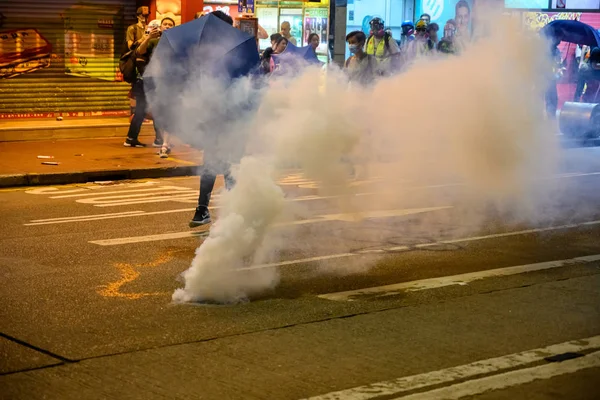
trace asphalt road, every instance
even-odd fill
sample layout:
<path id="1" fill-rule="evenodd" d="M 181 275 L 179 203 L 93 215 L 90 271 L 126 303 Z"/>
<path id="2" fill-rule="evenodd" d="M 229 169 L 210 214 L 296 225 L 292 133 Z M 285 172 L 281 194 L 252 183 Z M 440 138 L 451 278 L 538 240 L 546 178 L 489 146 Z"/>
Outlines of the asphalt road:
<path id="1" fill-rule="evenodd" d="M 567 150 L 561 172 L 539 180 L 553 185 L 542 203 L 528 208 L 495 208 L 493 201 L 475 202 L 472 190 L 455 181 L 392 181 L 375 176 L 353 182 L 354 196 L 342 199 L 323 196 L 316 184 L 291 171 L 278 180 L 287 196 L 285 220 L 267 238 L 271 249 L 239 275 L 277 270 L 279 284 L 252 296 L 248 303 L 232 305 L 171 304 L 171 297 L 203 236 L 187 227 L 197 197 L 197 177 L 0 190 L 1 213 L 0 264 L 2 279 L 0 317 L 0 397 L 8 399 L 106 399 L 246 399 L 357 398 L 599 399 L 597 383 L 600 373 L 600 154 L 598 148 Z M 218 215 L 219 196 L 214 197 L 214 214 Z M 360 218 L 350 213 L 346 210 L 360 210 Z M 376 388 L 360 388 L 381 381 Z"/>

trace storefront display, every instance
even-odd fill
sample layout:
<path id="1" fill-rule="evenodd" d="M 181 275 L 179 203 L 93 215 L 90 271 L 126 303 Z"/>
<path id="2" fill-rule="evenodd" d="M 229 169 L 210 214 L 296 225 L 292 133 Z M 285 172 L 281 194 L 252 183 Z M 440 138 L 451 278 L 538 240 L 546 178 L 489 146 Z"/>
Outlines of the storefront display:
<path id="1" fill-rule="evenodd" d="M 267 33 L 269 36 L 275 33 L 279 32 L 278 15 L 278 8 L 274 7 L 258 7 L 256 10 L 256 15 L 259 21 L 259 23 Z M 269 38 L 259 40 L 259 45 L 261 50 L 268 48 L 271 44 Z"/>

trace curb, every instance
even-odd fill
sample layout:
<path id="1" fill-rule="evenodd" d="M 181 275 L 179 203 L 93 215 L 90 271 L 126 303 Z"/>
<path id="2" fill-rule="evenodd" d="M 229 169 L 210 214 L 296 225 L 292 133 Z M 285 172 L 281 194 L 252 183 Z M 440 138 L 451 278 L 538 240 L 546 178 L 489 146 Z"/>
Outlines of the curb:
<path id="1" fill-rule="evenodd" d="M 52 173 L 35 173 L 4 175 L 0 175 L 0 188 L 23 186 L 54 185 L 92 182 L 102 180 L 129 180 L 151 178 L 160 178 L 182 176 L 197 176 L 198 165 L 193 166 L 183 166 L 152 168 L 123 170 L 125 169 L 109 170 L 87 171 Z"/>

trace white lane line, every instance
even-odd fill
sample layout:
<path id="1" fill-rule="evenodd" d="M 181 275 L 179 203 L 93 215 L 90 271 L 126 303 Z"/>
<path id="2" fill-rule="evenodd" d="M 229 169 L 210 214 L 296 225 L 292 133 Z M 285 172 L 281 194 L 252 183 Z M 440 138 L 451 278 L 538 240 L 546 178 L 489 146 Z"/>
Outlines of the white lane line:
<path id="1" fill-rule="evenodd" d="M 390 252 L 408 251 L 415 248 L 424 249 L 445 244 L 449 244 L 484 240 L 497 238 L 514 236 L 558 230 L 569 229 L 585 226 L 591 226 L 600 224 L 600 220 L 595 220 L 581 223 L 542 228 L 508 232 L 506 233 L 462 238 L 431 243 L 427 243 L 414 246 L 397 246 L 379 249 L 367 250 L 351 253 L 343 253 L 299 259 L 267 264 L 262 264 L 244 268 L 245 269 L 254 269 L 269 268 L 299 264 L 302 264 L 352 256 L 364 256 L 372 254 L 380 254 Z"/>
<path id="2" fill-rule="evenodd" d="M 360 219 L 385 218 L 403 216 L 441 210 L 451 208 L 451 206 L 443 206 L 439 207 L 420 208 L 412 209 L 388 210 L 382 210 L 367 212 L 363 212 L 359 214 L 328 214 L 319 216 L 315 218 L 305 220 L 301 220 L 276 224 L 275 227 L 280 227 L 296 225 L 303 225 L 313 223 L 317 223 L 337 221 L 354 221 Z M 128 244 L 142 242 L 170 240 L 171 239 L 178 239 L 195 236 L 193 232 L 186 231 L 172 233 L 120 238 L 101 240 L 89 241 L 89 243 L 106 246 Z"/>
<path id="3" fill-rule="evenodd" d="M 556 344 L 545 347 L 478 361 L 468 364 L 420 374 L 389 380 L 317 396 L 304 400 L 368 400 L 379 397 L 397 395 L 415 390 L 452 382 L 486 374 L 497 373 L 539 362 L 549 357 L 570 352 L 574 353 L 596 349 L 600 347 L 600 336 L 593 337 Z M 558 366 L 568 361 L 564 361 L 556 364 L 545 364 Z M 587 355 L 574 361 L 591 356 Z M 404 400 L 412 397 L 403 397 Z M 430 399 L 428 396 L 422 399 Z"/>
<path id="4" fill-rule="evenodd" d="M 143 214 L 145 211 L 128 211 L 124 212 L 113 213 L 103 214 L 97 214 L 78 216 L 64 217 L 45 219 L 33 220 L 28 224 L 24 224 L 25 226 L 32 225 L 36 225 L 42 223 L 51 223 L 72 222 L 71 220 L 77 221 L 78 220 L 85 220 L 89 218 L 104 217 L 130 217 L 128 216 Z"/>
<path id="5" fill-rule="evenodd" d="M 155 187 L 124 190 L 113 191 L 103 192 L 92 192 L 52 196 L 48 198 L 57 199 L 79 197 L 94 196 L 101 197 L 105 197 L 109 195 L 119 195 L 130 194 L 120 197 L 131 197 L 135 194 L 140 193 L 140 195 L 152 195 L 152 193 L 146 193 L 149 192 L 181 190 L 194 190 L 194 189 L 185 187 L 175 186 L 153 186 Z M 110 198 L 115 198 L 113 197 L 107 197 Z"/>
<path id="6" fill-rule="evenodd" d="M 24 224 L 24 226 L 33 226 L 53 224 L 67 223 L 80 222 L 95 221 L 99 220 L 121 218 L 143 216 L 184 212 L 191 212 L 195 211 L 195 208 L 184 208 L 182 209 L 178 209 L 158 211 L 153 212 L 135 211 L 119 213 L 111 213 L 91 215 L 75 217 L 64 217 L 45 220 L 34 220 L 29 223 Z"/>
<path id="7" fill-rule="evenodd" d="M 406 396 L 397 397 L 394 399 L 413 400 L 455 400 L 480 394 L 492 391 L 506 389 L 512 387 L 529 383 L 538 380 L 546 380 L 557 376 L 574 373 L 578 371 L 591 368 L 600 367 L 600 351 L 598 351 L 579 358 L 513 371 L 456 384 L 448 387 L 432 390 L 428 392 L 415 394 Z"/>
<path id="8" fill-rule="evenodd" d="M 318 297 L 324 299 L 338 301 L 352 301 L 361 296 L 367 296 L 371 299 L 395 295 L 405 291 L 407 292 L 427 290 L 456 285 L 465 285 L 471 282 L 488 278 L 514 275 L 528 272 L 544 270 L 563 267 L 575 264 L 583 264 L 596 261 L 600 261 L 600 254 L 589 256 L 530 264 L 488 270 L 449 276 L 433 278 L 369 288 L 319 295 Z"/>

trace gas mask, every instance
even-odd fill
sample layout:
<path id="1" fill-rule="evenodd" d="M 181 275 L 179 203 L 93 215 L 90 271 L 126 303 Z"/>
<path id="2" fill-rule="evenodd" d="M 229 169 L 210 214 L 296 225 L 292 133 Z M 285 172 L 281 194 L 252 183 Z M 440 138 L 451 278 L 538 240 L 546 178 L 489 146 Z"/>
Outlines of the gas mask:
<path id="1" fill-rule="evenodd" d="M 384 36 L 385 32 L 384 27 L 384 21 L 379 18 L 374 18 L 370 23 L 370 29 L 371 27 L 370 33 L 376 37 L 380 38 Z"/>

